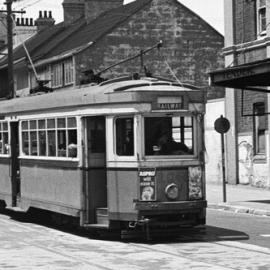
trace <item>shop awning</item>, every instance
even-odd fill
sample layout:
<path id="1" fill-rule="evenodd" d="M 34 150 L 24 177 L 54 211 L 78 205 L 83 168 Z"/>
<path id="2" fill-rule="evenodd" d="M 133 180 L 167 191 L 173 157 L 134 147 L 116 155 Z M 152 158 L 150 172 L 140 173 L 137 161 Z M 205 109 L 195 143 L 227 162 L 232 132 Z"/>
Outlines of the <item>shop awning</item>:
<path id="1" fill-rule="evenodd" d="M 266 86 L 270 86 L 270 58 L 250 63 L 222 69 L 211 72 L 210 75 L 211 85 L 227 87 L 229 88 L 246 89 L 257 91 L 270 92 L 264 89 Z"/>

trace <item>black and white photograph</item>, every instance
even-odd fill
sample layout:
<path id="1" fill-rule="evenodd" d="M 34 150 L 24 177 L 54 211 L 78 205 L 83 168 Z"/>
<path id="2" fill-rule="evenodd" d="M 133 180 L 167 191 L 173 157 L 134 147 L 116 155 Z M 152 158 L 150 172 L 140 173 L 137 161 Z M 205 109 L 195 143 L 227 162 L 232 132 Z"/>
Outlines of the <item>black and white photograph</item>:
<path id="1" fill-rule="evenodd" d="M 0 0 L 0 270 L 241 270 L 270 270 L 270 0 Z"/>

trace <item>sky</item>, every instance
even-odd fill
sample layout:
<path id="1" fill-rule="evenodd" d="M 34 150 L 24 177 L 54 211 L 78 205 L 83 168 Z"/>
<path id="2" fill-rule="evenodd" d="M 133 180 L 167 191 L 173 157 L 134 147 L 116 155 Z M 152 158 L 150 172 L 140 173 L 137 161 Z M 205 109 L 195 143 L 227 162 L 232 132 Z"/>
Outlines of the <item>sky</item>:
<path id="1" fill-rule="evenodd" d="M 178 0 L 183 4 L 189 8 L 196 13 L 211 25 L 222 34 L 224 34 L 223 11 L 223 0 Z M 23 8 L 26 12 L 23 17 L 31 17 L 35 19 L 37 18 L 40 10 L 51 10 L 53 16 L 57 23 L 63 21 L 63 13 L 62 4 L 63 0 L 12 0 L 14 1 L 12 6 L 15 11 L 15 9 L 19 10 Z M 7 0 L 0 0 L 0 8 L 4 7 L 3 3 Z M 125 4 L 134 1 L 132 0 L 124 0 Z"/>

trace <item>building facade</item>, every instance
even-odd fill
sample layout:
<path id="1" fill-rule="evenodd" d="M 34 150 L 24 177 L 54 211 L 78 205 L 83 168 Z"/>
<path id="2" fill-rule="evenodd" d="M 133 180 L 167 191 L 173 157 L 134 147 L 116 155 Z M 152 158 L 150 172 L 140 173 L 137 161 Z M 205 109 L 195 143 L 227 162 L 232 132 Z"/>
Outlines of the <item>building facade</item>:
<path id="1" fill-rule="evenodd" d="M 123 0 L 64 0 L 63 5 L 65 22 L 51 26 L 40 31 L 25 43 L 34 64 L 34 69 L 30 64 L 22 47 L 14 51 L 14 68 L 15 76 L 19 69 L 24 71 L 15 83 L 15 87 L 18 95 L 26 95 L 37 86 L 37 79 L 48 82 L 46 86 L 54 90 L 72 87 L 81 83 L 85 78 L 85 71 L 90 70 L 95 73 L 99 73 L 108 67 L 137 54 L 162 40 L 164 46 L 159 50 L 154 50 L 144 55 L 143 62 L 138 58 L 115 67 L 101 74 L 106 79 L 146 71 L 154 75 L 174 78 L 175 75 L 181 82 L 194 84 L 209 90 L 209 98 L 221 97 L 225 94 L 208 87 L 208 71 L 223 66 L 223 60 L 220 51 L 224 44 L 223 36 L 193 12 L 176 0 L 138 0 L 123 6 Z M 0 62 L 0 78 L 6 79 L 7 64 L 5 59 Z M 7 84 L 1 80 L 0 88 L 2 97 L 7 94 Z"/>
<path id="2" fill-rule="evenodd" d="M 269 97 L 270 75 L 270 63 L 269 59 L 270 55 L 270 0 L 224 0 L 225 14 L 225 47 L 223 51 L 225 58 L 225 69 L 215 71 L 210 74 L 211 78 L 212 84 L 226 87 L 225 109 L 226 117 L 230 120 L 232 128 L 227 134 L 227 143 L 226 147 L 227 157 L 227 174 L 229 183 L 238 184 L 248 184 L 260 187 L 270 187 L 270 160 L 269 115 L 270 101 Z"/>

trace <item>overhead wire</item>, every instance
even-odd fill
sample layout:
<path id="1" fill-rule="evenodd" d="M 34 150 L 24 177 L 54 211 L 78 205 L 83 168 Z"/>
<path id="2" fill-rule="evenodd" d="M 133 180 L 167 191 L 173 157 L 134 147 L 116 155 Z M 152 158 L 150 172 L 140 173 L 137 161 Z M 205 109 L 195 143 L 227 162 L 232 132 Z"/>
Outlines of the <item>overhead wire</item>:
<path id="1" fill-rule="evenodd" d="M 159 54 L 160 57 L 164 59 L 163 60 L 171 74 L 177 82 L 179 84 L 183 87 L 184 87 L 184 85 L 173 70 L 166 58 L 163 54 L 161 54 L 160 50 L 158 50 Z M 205 163 L 208 163 L 209 157 L 205 144 L 204 139 L 202 141 L 202 147 L 205 154 Z M 202 113 L 198 111 L 198 110 L 194 103 L 193 102 L 191 103 L 197 115 L 200 115 L 199 120 L 202 124 L 201 120 L 202 118 Z M 182 91 L 187 95 L 189 101 L 191 101 L 191 98 L 188 91 L 186 90 Z M 204 100 L 205 98 L 205 92 L 204 94 Z M 206 91 L 204 90 L 200 89 L 203 91 Z"/>

